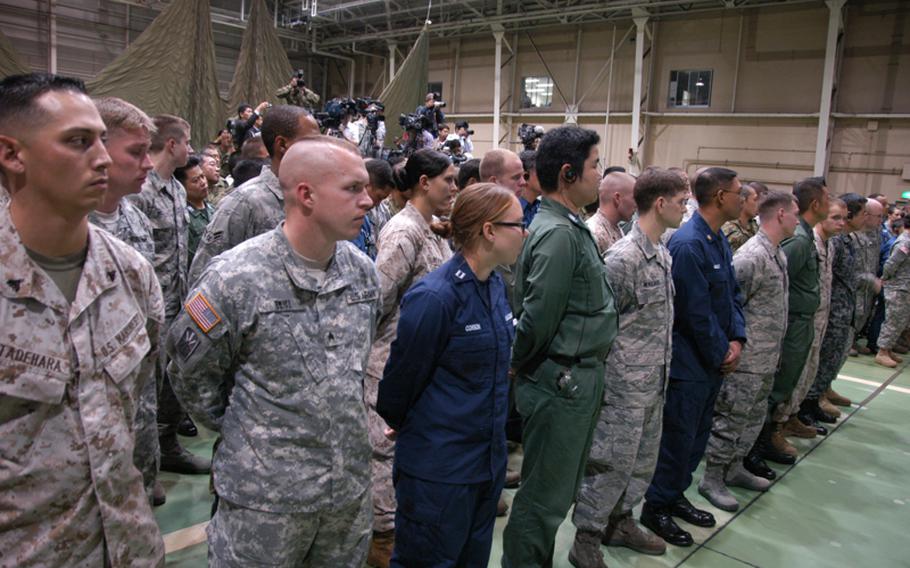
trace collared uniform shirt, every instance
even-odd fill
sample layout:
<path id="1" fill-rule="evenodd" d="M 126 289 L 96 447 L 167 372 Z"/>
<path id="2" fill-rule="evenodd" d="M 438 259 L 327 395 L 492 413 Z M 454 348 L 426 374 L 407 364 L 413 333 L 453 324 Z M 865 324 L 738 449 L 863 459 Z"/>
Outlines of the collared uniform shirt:
<path id="1" fill-rule="evenodd" d="M 166 317 L 173 317 L 179 310 L 187 291 L 188 235 L 186 213 L 186 192 L 181 183 L 172 176 L 169 180 L 164 181 L 153 168 L 148 174 L 140 193 L 125 197 L 129 202 L 145 214 L 151 224 L 153 238 L 155 245 L 155 259 L 153 263 L 164 298 Z"/>
<path id="2" fill-rule="evenodd" d="M 463 484 L 501 479 L 504 475 L 507 458 L 505 434 L 509 386 L 508 374 L 514 328 L 514 319 L 500 277 L 493 271 L 485 284 L 478 281 L 462 255 L 456 255 L 412 287 L 403 297 L 397 334 L 379 388 L 377 411 L 391 427 L 397 430 L 395 467 L 411 476 L 430 481 Z"/>
<path id="3" fill-rule="evenodd" d="M 618 226 L 613 225 L 599 210 L 587 220 L 586 223 L 597 245 L 598 252 L 602 255 L 616 242 L 623 237 L 623 233 Z"/>
<path id="4" fill-rule="evenodd" d="M 234 504 L 261 512 L 296 513 L 336 510 L 362 499 L 370 484 L 370 449 L 363 395 L 363 374 L 378 315 L 379 284 L 373 263 L 348 242 L 337 243 L 322 285 L 291 247 L 281 225 L 213 259 L 196 283 L 184 308 L 171 327 L 166 342 L 172 386 L 189 413 L 204 426 L 220 433 L 223 439 L 212 461 L 216 494 Z"/>
<path id="5" fill-rule="evenodd" d="M 540 197 L 530 202 L 529 202 L 519 195 L 519 202 L 522 208 L 523 216 L 523 221 L 526 227 L 530 227 L 533 220 L 539 210 L 541 202 Z"/>
<path id="6" fill-rule="evenodd" d="M 189 282 L 194 284 L 209 262 L 216 256 L 254 237 L 272 230 L 285 218 L 284 197 L 277 177 L 268 165 L 264 165 L 259 176 L 249 180 L 234 190 L 221 201 L 205 230 L 189 270 Z"/>
<path id="7" fill-rule="evenodd" d="M 672 235 L 668 247 L 673 260 L 672 271 L 676 294 L 674 303 L 675 311 L 671 378 L 678 380 L 707 382 L 721 379 L 720 367 L 728 351 L 730 342 L 736 340 L 746 343 L 746 334 L 741 295 L 734 270 L 731 251 L 722 232 L 714 232 L 697 210 L 690 220 Z"/>
<path id="8" fill-rule="evenodd" d="M 74 302 L 70 305 L 47 274 L 30 259 L 5 208 L 0 208 L 0 423 L 0 564 L 5 566 L 118 567 L 164 566 L 164 546 L 144 489 L 141 474 L 133 464 L 135 415 L 144 380 L 153 380 L 159 332 L 164 316 L 161 291 L 150 263 L 137 252 L 99 228 L 89 225 L 88 251 Z"/>
<path id="9" fill-rule="evenodd" d="M 119 214 L 113 235 L 132 247 L 151 263 L 155 262 L 155 245 L 152 226 L 146 215 L 127 200 L 121 200 L 119 207 Z M 89 216 L 89 221 L 96 225 L 101 226 L 96 212 L 91 212 Z"/>
<path id="10" fill-rule="evenodd" d="M 774 245 L 763 231 L 759 232 L 743 244 L 732 258 L 737 282 L 741 290 L 746 333 L 749 342 L 744 346 L 737 370 L 758 374 L 772 374 L 777 368 L 787 324 L 788 295 L 789 285 L 787 271 L 787 260 L 779 245 Z"/>
<path id="11" fill-rule="evenodd" d="M 751 238 L 757 234 L 759 229 L 759 224 L 755 218 L 750 218 L 748 224 L 743 225 L 739 219 L 729 221 L 722 226 L 722 231 L 726 237 L 731 249 L 734 253 Z"/>

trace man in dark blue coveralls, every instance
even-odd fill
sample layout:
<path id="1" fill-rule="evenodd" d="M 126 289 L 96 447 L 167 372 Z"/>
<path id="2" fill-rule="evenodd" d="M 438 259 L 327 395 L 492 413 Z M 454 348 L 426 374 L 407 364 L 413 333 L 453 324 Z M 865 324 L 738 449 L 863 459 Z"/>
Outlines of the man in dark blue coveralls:
<path id="1" fill-rule="evenodd" d="M 735 370 L 746 339 L 740 292 L 732 264 L 732 252 L 720 228 L 726 222 L 738 218 L 742 207 L 741 184 L 733 170 L 715 167 L 706 169 L 699 174 L 693 187 L 699 207 L 690 220 L 673 235 L 668 246 L 672 259 L 672 274 L 676 292 L 674 303 L 673 351 L 663 421 L 663 429 L 658 463 L 641 515 L 641 523 L 671 544 L 689 547 L 693 542 L 691 535 L 676 524 L 674 516 L 698 526 L 711 527 L 716 523 L 712 514 L 695 508 L 682 494 L 692 482 L 692 475 L 705 451 L 711 428 L 715 401 L 724 376 Z"/>

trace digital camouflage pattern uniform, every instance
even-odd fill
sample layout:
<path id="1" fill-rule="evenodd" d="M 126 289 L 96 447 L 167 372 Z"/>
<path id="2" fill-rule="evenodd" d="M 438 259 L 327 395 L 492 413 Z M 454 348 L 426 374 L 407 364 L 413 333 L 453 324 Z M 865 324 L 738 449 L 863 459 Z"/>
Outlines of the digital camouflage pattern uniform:
<path id="1" fill-rule="evenodd" d="M 884 266 L 883 277 L 885 300 L 887 308 L 884 322 L 881 329 L 878 343 L 880 348 L 890 350 L 894 347 L 903 332 L 910 324 L 910 233 L 905 231 L 898 237 L 893 246 L 889 257 Z"/>
<path id="2" fill-rule="evenodd" d="M 762 428 L 767 414 L 767 401 L 778 365 L 783 340 L 786 331 L 789 289 L 786 257 L 779 246 L 773 244 L 764 232 L 760 231 L 742 245 L 733 257 L 734 268 L 743 299 L 743 310 L 748 341 L 744 347 L 736 371 L 725 376 L 715 404 L 713 423 L 706 453 L 707 465 L 726 468 L 738 463 L 750 451 Z"/>
<path id="3" fill-rule="evenodd" d="M 69 304 L 52 280 L 30 259 L 10 219 L 7 207 L 0 208 L 0 422 L 0 561 L 1 566 L 84 567 L 139 567 L 164 565 L 164 546 L 144 488 L 142 476 L 134 464 L 134 438 L 143 384 L 154 381 L 159 331 L 164 316 L 161 292 L 150 264 L 131 248 L 94 226 L 89 227 L 88 249 L 74 302 Z"/>
<path id="4" fill-rule="evenodd" d="M 584 475 L 576 501 L 573 522 L 579 530 L 603 534 L 609 522 L 627 516 L 642 498 L 650 483 L 659 453 L 666 379 L 672 353 L 673 298 L 674 293 L 669 252 L 663 245 L 653 243 L 635 221 L 629 234 L 610 247 L 605 256 L 606 274 L 613 291 L 616 309 L 619 315 L 619 329 L 606 363 L 602 408 L 596 425 Z"/>
<path id="5" fill-rule="evenodd" d="M 597 246 L 599 254 L 603 255 L 610 247 L 624 236 L 619 227 L 614 225 L 598 210 L 595 214 L 588 218 L 585 222 L 593 237 Z"/>
<path id="6" fill-rule="evenodd" d="M 759 229 L 758 221 L 753 217 L 745 227 L 739 219 L 726 222 L 721 229 L 730 244 L 731 249 L 734 253 L 751 238 L 757 234 Z"/>
<path id="7" fill-rule="evenodd" d="M 284 196 L 277 177 L 269 165 L 264 165 L 259 176 L 249 180 L 234 190 L 222 200 L 206 228 L 189 271 L 189 280 L 193 285 L 211 260 L 216 256 L 254 237 L 272 230 L 285 219 Z"/>
<path id="8" fill-rule="evenodd" d="M 414 284 L 447 261 L 452 255 L 452 251 L 445 239 L 433 233 L 420 212 L 410 202 L 386 224 L 380 235 L 376 265 L 381 285 L 381 310 L 376 339 L 372 346 L 364 388 L 365 400 L 368 410 L 370 441 L 372 448 L 372 463 L 374 532 L 385 532 L 393 530 L 396 505 L 395 493 L 392 481 L 392 468 L 394 460 L 394 443 L 385 436 L 386 423 L 376 412 L 378 388 L 397 331 L 400 302 L 406 291 Z"/>
<path id="9" fill-rule="evenodd" d="M 135 419 L 135 464 L 142 475 L 147 494 L 151 497 L 159 466 L 159 444 L 157 422 L 157 384 L 154 374 L 149 379 L 143 382 L 143 390 L 138 401 Z M 119 215 L 116 228 L 113 235 L 129 245 L 151 263 L 154 263 L 154 244 L 151 225 L 147 217 L 127 200 L 121 200 L 119 206 Z M 88 217 L 91 223 L 99 225 L 96 212 L 91 212 Z M 158 353 L 158 345 L 155 345 L 155 352 Z"/>
<path id="10" fill-rule="evenodd" d="M 319 108 L 320 97 L 315 92 L 304 86 L 297 86 L 287 85 L 278 89 L 275 93 L 276 97 L 285 99 L 289 105 L 293 105 L 305 108 L 311 113 L 315 110 Z"/>
<path id="11" fill-rule="evenodd" d="M 806 363 L 797 385 L 794 389 L 788 402 L 778 406 L 779 412 L 785 422 L 798 413 L 801 404 L 814 381 L 818 369 L 821 346 L 827 327 L 831 301 L 832 263 L 834 256 L 834 244 L 831 239 L 824 241 L 815 230 L 815 243 L 819 255 L 820 303 L 814 318 L 815 337 Z"/>
<path id="12" fill-rule="evenodd" d="M 846 360 L 854 335 L 854 318 L 855 314 L 857 278 L 855 241 L 849 234 L 832 237 L 834 252 L 832 267 L 831 305 L 826 331 L 820 347 L 819 366 L 816 376 L 806 398 L 812 400 L 817 400 L 828 389 Z"/>
<path id="13" fill-rule="evenodd" d="M 861 334 L 872 314 L 872 309 L 876 294 L 874 290 L 874 284 L 878 270 L 881 244 L 881 231 L 877 228 L 870 231 L 860 231 L 852 233 L 856 254 L 856 304 L 854 322 L 854 335 Z"/>
<path id="14" fill-rule="evenodd" d="M 213 461 L 213 477 L 219 505 L 208 532 L 210 566 L 360 566 L 365 559 L 370 535 L 370 450 L 363 396 L 363 374 L 375 328 L 379 304 L 379 283 L 371 261 L 348 242 L 337 243 L 322 285 L 287 241 L 282 225 L 215 258 L 200 277 L 170 331 L 166 343 L 176 391 L 193 418 L 223 437 Z"/>

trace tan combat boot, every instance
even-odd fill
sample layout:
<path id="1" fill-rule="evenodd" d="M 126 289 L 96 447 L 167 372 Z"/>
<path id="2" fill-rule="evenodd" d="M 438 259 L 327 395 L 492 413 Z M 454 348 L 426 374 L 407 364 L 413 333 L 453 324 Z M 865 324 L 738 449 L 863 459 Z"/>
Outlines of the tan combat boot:
<path id="1" fill-rule="evenodd" d="M 890 350 L 883 349 L 879 349 L 879 352 L 875 355 L 874 361 L 878 364 L 890 368 L 894 368 L 898 366 L 898 363 L 892 358 Z"/>
<path id="2" fill-rule="evenodd" d="M 772 432 L 770 442 L 773 449 L 779 452 L 790 456 L 794 458 L 798 457 L 798 451 L 785 437 L 782 431 L 782 424 L 775 424 L 774 430 Z"/>
<path id="3" fill-rule="evenodd" d="M 825 394 L 822 394 L 819 399 L 819 407 L 824 413 L 834 417 L 835 418 L 839 418 L 842 414 L 840 410 L 833 404 L 828 400 Z"/>
<path id="4" fill-rule="evenodd" d="M 845 407 L 849 407 L 852 405 L 852 401 L 846 397 L 838 393 L 831 388 L 829 388 L 825 393 L 826 399 L 831 403 L 837 406 Z"/>
<path id="5" fill-rule="evenodd" d="M 390 562 L 394 547 L 394 530 L 380 532 L 373 532 L 367 559 L 367 564 L 374 568 L 389 568 Z"/>
<path id="6" fill-rule="evenodd" d="M 793 436 L 801 438 L 810 439 L 817 437 L 817 432 L 815 428 L 806 425 L 794 415 L 783 425 L 783 432 L 784 436 Z"/>
<path id="7" fill-rule="evenodd" d="M 617 547 L 622 546 L 644 554 L 653 555 L 663 555 L 666 551 L 666 543 L 662 538 L 639 527 L 630 514 L 616 519 L 611 519 L 601 543 L 607 546 Z"/>

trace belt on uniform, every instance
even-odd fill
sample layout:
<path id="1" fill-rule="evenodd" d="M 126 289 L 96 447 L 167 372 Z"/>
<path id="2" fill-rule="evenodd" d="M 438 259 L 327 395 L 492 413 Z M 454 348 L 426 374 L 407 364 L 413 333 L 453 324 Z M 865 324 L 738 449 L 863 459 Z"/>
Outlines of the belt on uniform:
<path id="1" fill-rule="evenodd" d="M 560 365 L 567 367 L 592 368 L 596 367 L 604 363 L 604 359 L 596 357 L 568 357 L 553 355 L 547 357 Z"/>

